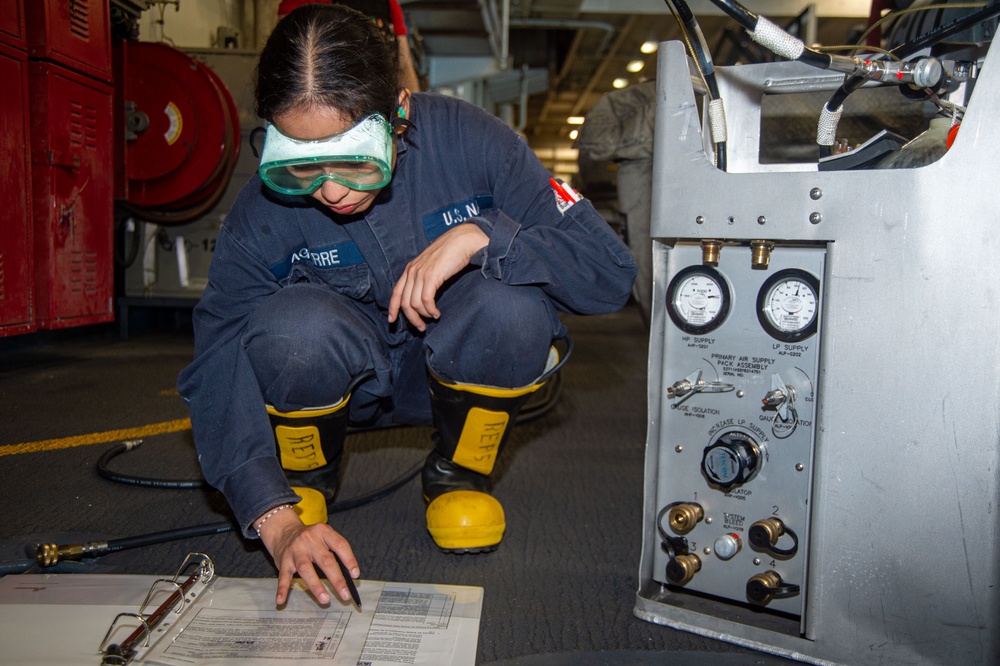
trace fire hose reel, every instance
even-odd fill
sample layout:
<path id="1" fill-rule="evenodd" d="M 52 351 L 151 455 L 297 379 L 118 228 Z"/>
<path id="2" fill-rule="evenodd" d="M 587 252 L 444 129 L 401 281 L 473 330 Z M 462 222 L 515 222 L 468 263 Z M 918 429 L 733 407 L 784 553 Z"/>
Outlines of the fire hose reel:
<path id="1" fill-rule="evenodd" d="M 240 132 L 238 112 L 232 97 L 222 80 L 206 65 L 181 51 L 166 44 L 149 42 L 128 42 L 125 51 L 124 79 L 127 201 L 140 215 L 162 223 L 187 222 L 210 209 L 225 190 L 238 156 Z"/>

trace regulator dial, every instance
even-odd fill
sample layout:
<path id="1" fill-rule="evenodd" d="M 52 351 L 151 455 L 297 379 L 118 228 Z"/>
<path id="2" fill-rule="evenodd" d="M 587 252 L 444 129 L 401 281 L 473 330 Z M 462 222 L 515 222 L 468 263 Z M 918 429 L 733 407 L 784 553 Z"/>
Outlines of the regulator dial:
<path id="1" fill-rule="evenodd" d="M 796 269 L 787 269 L 778 272 L 766 280 L 758 293 L 757 308 L 758 319 L 763 328 L 773 337 L 781 341 L 790 342 L 802 340 L 814 334 L 817 330 L 819 306 L 819 282 L 815 277 L 804 271 Z"/>
<path id="2" fill-rule="evenodd" d="M 669 315 L 674 324 L 686 332 L 698 335 L 706 333 L 716 329 L 723 323 L 729 311 L 731 298 L 729 286 L 724 277 L 717 271 L 711 268 L 702 266 L 690 266 L 677 273 L 671 281 L 667 290 L 667 303 Z"/>
<path id="3" fill-rule="evenodd" d="M 760 470 L 764 458 L 762 449 L 752 437 L 740 431 L 728 431 L 720 436 L 714 443 L 704 449 L 702 463 L 702 470 L 710 482 L 725 490 L 737 485 L 745 483 L 754 477 Z"/>

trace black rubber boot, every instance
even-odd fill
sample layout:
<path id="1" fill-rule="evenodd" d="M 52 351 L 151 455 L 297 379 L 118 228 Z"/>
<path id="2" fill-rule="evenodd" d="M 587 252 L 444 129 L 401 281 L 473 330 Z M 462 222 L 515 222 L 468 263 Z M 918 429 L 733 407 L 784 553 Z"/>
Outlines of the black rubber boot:
<path id="1" fill-rule="evenodd" d="M 502 506 L 491 494 L 490 476 L 509 436 L 520 409 L 533 393 L 543 386 L 542 382 L 519 388 L 511 389 L 455 383 L 436 374 L 428 363 L 434 432 L 433 436 L 434 450 L 428 455 L 422 473 L 423 491 L 428 504 L 426 516 L 428 530 L 437 545 L 446 552 L 467 553 L 487 552 L 496 549 L 502 539 L 506 525 Z"/>
<path id="2" fill-rule="evenodd" d="M 292 412 L 280 412 L 268 405 L 267 409 L 275 435 L 278 458 L 291 486 L 315 489 L 322 493 L 328 503 L 334 501 L 339 483 L 339 469 L 344 447 L 348 422 L 347 397 L 334 405 L 320 408 L 299 410 Z"/>

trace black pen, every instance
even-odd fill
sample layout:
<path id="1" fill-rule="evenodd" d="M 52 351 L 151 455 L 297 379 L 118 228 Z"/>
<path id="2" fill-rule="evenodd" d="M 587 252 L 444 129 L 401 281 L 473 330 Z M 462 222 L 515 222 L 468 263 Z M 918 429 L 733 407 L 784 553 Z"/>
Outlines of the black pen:
<path id="1" fill-rule="evenodd" d="M 337 554 L 333 553 L 348 587 L 352 598 L 357 606 L 359 611 L 361 611 L 362 607 L 360 596 L 356 586 L 349 572 Z"/>

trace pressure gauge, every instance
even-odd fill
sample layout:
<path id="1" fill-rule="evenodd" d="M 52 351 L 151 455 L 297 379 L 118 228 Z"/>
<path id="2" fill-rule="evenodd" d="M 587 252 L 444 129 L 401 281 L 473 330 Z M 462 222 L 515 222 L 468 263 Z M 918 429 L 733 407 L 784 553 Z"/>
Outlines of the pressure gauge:
<path id="1" fill-rule="evenodd" d="M 728 284 L 721 274 L 714 269 L 703 266 L 690 266 L 676 273 L 667 288 L 667 308 L 671 320 L 683 331 L 698 335 L 712 331 L 721 325 L 729 312 L 731 297 Z"/>
<path id="2" fill-rule="evenodd" d="M 765 281 L 758 294 L 757 303 L 757 314 L 760 323 L 767 333 L 776 339 L 786 342 L 804 340 L 817 332 L 819 305 L 819 281 L 812 275 L 799 269 L 786 269 L 776 273 Z"/>

